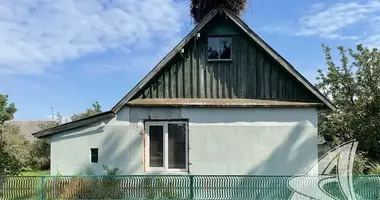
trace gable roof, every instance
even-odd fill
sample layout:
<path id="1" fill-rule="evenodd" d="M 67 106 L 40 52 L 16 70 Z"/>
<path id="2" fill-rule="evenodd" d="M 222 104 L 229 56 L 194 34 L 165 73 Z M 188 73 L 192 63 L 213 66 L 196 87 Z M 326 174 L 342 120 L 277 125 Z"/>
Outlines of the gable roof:
<path id="1" fill-rule="evenodd" d="M 196 34 L 212 20 L 217 13 L 223 13 L 227 16 L 245 33 L 252 39 L 262 48 L 274 59 L 288 72 L 294 77 L 330 109 L 335 111 L 335 107 L 331 101 L 325 96 L 316 88 L 305 78 L 287 61 L 271 47 L 263 40 L 253 31 L 237 16 L 232 12 L 226 9 L 215 9 L 210 12 L 188 35 L 166 56 L 124 97 L 112 108 L 112 112 L 116 113 L 125 105 L 149 83 L 171 60 L 175 57 Z"/>
<path id="2" fill-rule="evenodd" d="M 174 106 L 179 105 L 187 107 L 195 106 L 222 107 L 319 107 L 328 106 L 326 107 L 335 111 L 335 107 L 331 101 L 326 97 L 305 78 L 287 61 L 264 41 L 254 32 L 237 16 L 231 11 L 224 9 L 214 9 L 199 22 L 191 32 L 175 47 L 125 96 L 109 111 L 80 120 L 61 125 L 53 128 L 33 133 L 34 136 L 40 138 L 47 137 L 56 133 L 88 125 L 95 122 L 113 117 L 124 105 L 128 104 L 131 106 L 166 106 L 170 105 Z M 165 66 L 191 41 L 193 37 L 213 19 L 218 13 L 223 13 L 227 16 L 245 33 L 252 39 L 266 52 L 299 82 L 304 86 L 321 101 L 324 105 L 318 103 L 296 102 L 290 102 L 267 100 L 242 99 L 235 102 L 227 100 L 199 99 L 192 101 L 184 99 L 171 100 L 167 99 L 163 100 L 158 99 L 150 100 L 137 100 L 131 101 L 158 73 L 162 71 Z"/>

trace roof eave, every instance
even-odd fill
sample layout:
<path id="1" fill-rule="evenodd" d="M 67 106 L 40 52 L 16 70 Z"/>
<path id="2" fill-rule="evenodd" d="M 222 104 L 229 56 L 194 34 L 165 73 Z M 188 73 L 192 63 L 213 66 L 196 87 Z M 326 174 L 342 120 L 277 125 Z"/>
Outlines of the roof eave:
<path id="1" fill-rule="evenodd" d="M 256 105 L 250 104 L 228 104 L 224 105 L 204 104 L 185 104 L 181 105 L 177 104 L 173 105 L 173 104 L 158 105 L 148 104 L 142 104 L 138 105 L 129 105 L 132 107 L 142 107 L 163 108 L 321 108 L 324 106 L 319 104 L 299 105 L 270 105 L 260 104 Z"/>
<path id="2" fill-rule="evenodd" d="M 88 125 L 99 121 L 114 117 L 115 115 L 113 111 L 109 111 L 85 118 L 75 121 L 63 124 L 58 126 L 33 133 L 32 135 L 37 138 L 43 138 L 50 137 L 50 136 L 61 132 L 70 130 Z"/>
<path id="3" fill-rule="evenodd" d="M 323 109 L 325 106 L 325 104 L 316 102 L 302 102 L 284 101 L 260 99 L 137 99 L 130 101 L 126 104 L 131 107 L 166 107 L 170 108 L 191 107 L 221 108 L 312 108 Z"/>

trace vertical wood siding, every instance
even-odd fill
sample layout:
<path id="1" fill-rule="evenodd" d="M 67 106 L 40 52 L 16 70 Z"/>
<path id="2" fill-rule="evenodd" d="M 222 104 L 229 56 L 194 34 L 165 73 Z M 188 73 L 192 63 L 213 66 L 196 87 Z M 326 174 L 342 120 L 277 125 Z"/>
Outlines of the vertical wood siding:
<path id="1" fill-rule="evenodd" d="M 303 101 L 320 102 L 317 98 L 272 58 L 260 47 L 252 40 L 243 34 L 237 34 L 232 36 L 233 40 L 232 49 L 233 56 L 231 61 L 210 62 L 207 58 L 207 32 L 202 32 L 200 38 L 194 42 L 194 39 L 187 44 L 183 55 L 179 54 L 159 73 L 152 80 L 135 98 L 211 98 L 215 99 L 230 98 L 259 99 L 287 100 L 294 101 Z"/>

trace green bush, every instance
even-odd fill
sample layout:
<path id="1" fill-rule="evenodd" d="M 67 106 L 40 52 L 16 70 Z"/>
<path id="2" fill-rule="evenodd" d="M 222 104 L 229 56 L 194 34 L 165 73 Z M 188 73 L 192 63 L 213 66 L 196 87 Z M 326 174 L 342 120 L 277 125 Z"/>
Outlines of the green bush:
<path id="1" fill-rule="evenodd" d="M 50 169 L 50 140 L 46 139 L 39 139 L 35 141 L 29 146 L 31 146 L 30 151 L 30 157 L 29 166 L 34 169 L 42 170 L 46 170 Z"/>
<path id="2" fill-rule="evenodd" d="M 143 186 L 142 186 L 145 190 L 145 199 L 178 199 L 179 196 L 172 188 L 173 185 L 170 182 L 166 183 L 162 180 L 164 179 L 160 177 L 147 177 L 145 178 L 144 179 Z"/>
<path id="3" fill-rule="evenodd" d="M 15 156 L 10 154 L 5 148 L 6 144 L 6 143 L 0 136 L 0 176 L 9 175 L 17 175 L 21 173 L 22 169 L 22 165 L 19 161 Z M 1 187 L 1 182 L 0 185 Z"/>
<path id="4" fill-rule="evenodd" d="M 24 135 L 20 134 L 20 129 L 18 126 L 10 124 L 4 124 L 2 127 L 2 139 L 4 142 L 4 149 L 12 158 L 17 160 L 17 161 L 21 166 L 19 167 L 23 168 L 27 167 L 28 161 L 29 161 L 30 151 L 30 144 L 26 139 Z"/>
<path id="5" fill-rule="evenodd" d="M 354 161 L 353 172 L 355 175 L 359 175 L 364 174 L 368 171 L 369 166 L 368 165 L 369 161 L 365 154 L 361 153 L 357 153 L 355 156 Z"/>
<path id="6" fill-rule="evenodd" d="M 368 173 L 371 174 L 375 174 L 379 175 L 380 173 L 380 163 L 378 162 L 374 162 L 376 163 L 370 163 L 370 167 Z"/>
<path id="7" fill-rule="evenodd" d="M 61 180 L 58 176 L 57 181 L 54 181 L 51 183 L 56 185 L 52 185 L 48 187 L 53 188 L 57 188 L 54 193 L 59 195 L 59 199 L 119 199 L 123 198 L 123 193 L 120 189 L 120 180 L 114 175 L 118 175 L 119 171 L 118 168 L 108 168 L 107 166 L 103 166 L 104 172 L 103 177 L 90 176 L 94 174 L 91 168 L 86 168 L 84 176 L 73 177 L 67 180 L 63 178 Z"/>

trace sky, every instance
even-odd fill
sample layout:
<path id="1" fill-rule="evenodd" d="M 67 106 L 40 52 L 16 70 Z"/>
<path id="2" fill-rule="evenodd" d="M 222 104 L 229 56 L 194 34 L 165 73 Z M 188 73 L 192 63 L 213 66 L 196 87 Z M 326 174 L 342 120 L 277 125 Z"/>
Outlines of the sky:
<path id="1" fill-rule="evenodd" d="M 51 118 L 51 110 L 58 112 L 65 118 L 89 108 L 94 101 L 99 101 L 104 112 L 109 110 L 145 76 L 194 26 L 190 17 L 187 0 L 11 0 L 0 0 L 0 93 L 9 95 L 9 100 L 15 103 L 18 110 L 15 116 L 15 120 L 46 120 Z M 316 83 L 317 69 L 326 69 L 321 44 L 336 47 L 341 45 L 347 48 L 352 48 L 361 43 L 372 48 L 380 46 L 380 0 L 290 0 L 286 1 L 272 0 L 249 0 L 249 4 L 242 18 L 252 29 L 288 61 L 312 83 Z"/>

